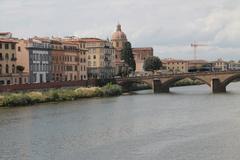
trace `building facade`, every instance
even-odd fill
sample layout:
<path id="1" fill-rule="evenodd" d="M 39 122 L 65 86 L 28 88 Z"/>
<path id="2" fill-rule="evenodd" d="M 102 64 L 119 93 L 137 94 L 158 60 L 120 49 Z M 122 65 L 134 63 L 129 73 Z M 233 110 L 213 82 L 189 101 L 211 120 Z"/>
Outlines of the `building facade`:
<path id="1" fill-rule="evenodd" d="M 240 70 L 240 63 L 239 62 L 231 61 L 229 62 L 228 63 L 228 69 L 231 70 Z"/>
<path id="2" fill-rule="evenodd" d="M 115 51 L 111 42 L 107 40 L 104 40 L 96 38 L 83 38 L 82 41 L 85 41 L 86 45 L 86 49 L 88 49 L 87 56 L 88 76 L 90 78 L 100 78 L 98 79 L 112 78 L 115 74 Z"/>
<path id="3" fill-rule="evenodd" d="M 228 62 L 227 62 L 222 59 L 219 59 L 216 61 L 211 62 L 213 67 L 213 70 L 216 71 L 227 71 L 229 66 Z"/>
<path id="4" fill-rule="evenodd" d="M 162 62 L 163 68 L 169 72 L 178 73 L 187 73 L 189 68 L 189 62 L 185 60 L 168 59 L 163 59 Z"/>
<path id="5" fill-rule="evenodd" d="M 50 82 L 52 79 L 51 66 L 52 68 L 52 57 L 51 55 L 52 47 L 48 38 L 41 38 L 35 37 L 33 38 L 28 40 L 27 51 L 28 52 L 24 54 L 29 54 L 29 77 L 30 83 L 43 83 Z"/>
<path id="6" fill-rule="evenodd" d="M 52 48 L 51 54 L 52 58 L 52 81 L 64 81 L 65 79 L 65 70 L 64 51 L 62 41 L 61 39 L 57 40 L 58 39 L 51 39 L 50 44 L 51 42 Z"/>
<path id="7" fill-rule="evenodd" d="M 134 57 L 136 65 L 136 70 L 135 72 L 137 73 L 144 72 L 143 66 L 144 64 L 145 59 L 149 58 L 147 57 L 152 57 L 153 55 L 153 48 L 149 47 L 150 48 L 132 48 L 132 50 Z"/>
<path id="8" fill-rule="evenodd" d="M 0 36 L 1 37 L 0 40 L 0 85 L 4 85 L 9 84 L 7 85 L 14 84 L 19 84 L 28 83 L 28 76 L 27 74 L 23 72 L 18 70 L 18 67 L 16 55 L 16 48 L 17 40 L 12 38 L 10 33 L 6 32 L 8 33 L 1 33 Z"/>
<path id="9" fill-rule="evenodd" d="M 88 79 L 87 66 L 87 55 L 86 42 L 80 39 L 80 38 L 75 37 L 72 37 L 64 39 L 64 44 L 68 44 L 74 45 L 71 47 L 75 47 L 76 54 L 75 55 L 75 60 L 77 63 L 77 80 L 86 80 Z M 68 51 L 68 49 L 65 46 L 64 50 L 66 56 Z"/>

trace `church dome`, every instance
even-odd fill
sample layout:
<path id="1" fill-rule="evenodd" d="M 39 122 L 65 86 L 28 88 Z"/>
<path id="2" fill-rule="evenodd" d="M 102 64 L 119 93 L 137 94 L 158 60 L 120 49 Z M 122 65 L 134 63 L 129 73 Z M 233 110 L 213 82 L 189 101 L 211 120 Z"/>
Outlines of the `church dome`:
<path id="1" fill-rule="evenodd" d="M 112 40 L 127 40 L 126 34 L 123 32 L 122 33 L 121 26 L 119 23 L 117 26 L 116 33 L 115 31 L 112 35 Z"/>

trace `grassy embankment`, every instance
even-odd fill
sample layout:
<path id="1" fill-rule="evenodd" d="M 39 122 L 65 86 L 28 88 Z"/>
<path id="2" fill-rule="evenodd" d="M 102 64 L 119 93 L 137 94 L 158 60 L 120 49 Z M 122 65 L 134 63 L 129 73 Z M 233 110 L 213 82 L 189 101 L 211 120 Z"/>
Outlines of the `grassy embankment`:
<path id="1" fill-rule="evenodd" d="M 114 85 L 109 83 L 103 87 L 80 88 L 74 89 L 53 89 L 46 91 L 35 91 L 31 92 L 13 93 L 7 93 L 0 95 L 0 106 L 22 106 L 31 105 L 39 103 L 51 102 L 70 101 L 83 98 L 100 97 L 105 97 L 118 96 L 122 94 L 122 88 L 118 85 Z"/>

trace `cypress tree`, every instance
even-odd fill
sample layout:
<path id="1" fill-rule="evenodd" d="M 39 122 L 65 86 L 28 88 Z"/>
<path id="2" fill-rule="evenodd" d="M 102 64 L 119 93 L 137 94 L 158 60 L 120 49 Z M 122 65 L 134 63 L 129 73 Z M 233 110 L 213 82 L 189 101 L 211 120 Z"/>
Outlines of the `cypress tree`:
<path id="1" fill-rule="evenodd" d="M 126 42 L 123 49 L 122 48 L 121 55 L 121 59 L 124 60 L 124 61 L 132 70 L 133 71 L 135 72 L 136 68 L 136 65 L 134 57 L 132 51 L 131 43 L 130 42 Z"/>

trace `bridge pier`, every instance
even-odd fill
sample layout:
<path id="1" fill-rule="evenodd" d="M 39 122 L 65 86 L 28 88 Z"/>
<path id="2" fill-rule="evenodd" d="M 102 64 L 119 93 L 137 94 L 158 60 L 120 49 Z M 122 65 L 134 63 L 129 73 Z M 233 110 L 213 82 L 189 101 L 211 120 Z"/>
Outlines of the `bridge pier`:
<path id="1" fill-rule="evenodd" d="M 222 85 L 223 84 L 219 81 L 221 80 L 217 78 L 213 78 L 211 82 L 211 86 L 213 94 L 214 93 L 225 93 L 226 91 L 226 87 Z"/>
<path id="2" fill-rule="evenodd" d="M 168 86 L 163 86 L 160 80 L 161 79 L 153 79 L 153 85 L 152 83 L 154 93 L 169 93 L 169 91 L 170 91 Z"/>

